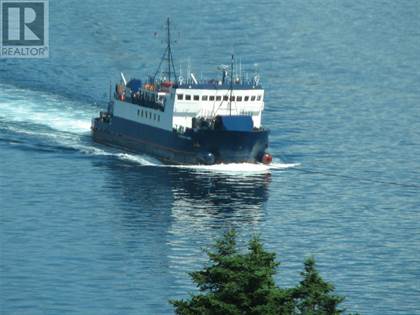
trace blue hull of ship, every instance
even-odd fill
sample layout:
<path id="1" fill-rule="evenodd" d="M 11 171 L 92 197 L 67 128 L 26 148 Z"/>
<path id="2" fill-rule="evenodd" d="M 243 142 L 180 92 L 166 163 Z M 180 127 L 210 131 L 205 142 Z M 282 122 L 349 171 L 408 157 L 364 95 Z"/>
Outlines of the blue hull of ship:
<path id="1" fill-rule="evenodd" d="M 104 121 L 99 118 L 94 119 L 92 127 L 92 135 L 95 142 L 123 148 L 132 152 L 149 154 L 156 157 L 165 163 L 188 164 L 238 163 L 245 162 L 260 162 L 268 145 L 268 130 L 237 131 L 215 130 L 195 130 L 191 129 L 184 133 L 180 134 L 174 131 L 168 131 L 117 117 L 111 117 L 109 121 Z M 209 155 L 213 157 L 210 160 Z"/>

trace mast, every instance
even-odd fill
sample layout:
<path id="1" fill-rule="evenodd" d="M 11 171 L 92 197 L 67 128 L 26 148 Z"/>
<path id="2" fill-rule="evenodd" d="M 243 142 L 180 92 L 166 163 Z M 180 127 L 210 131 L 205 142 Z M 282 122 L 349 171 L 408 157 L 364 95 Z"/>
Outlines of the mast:
<path id="1" fill-rule="evenodd" d="M 172 56 L 170 42 L 171 44 L 170 35 L 170 21 L 168 16 L 167 21 L 167 42 L 168 58 L 167 62 L 168 68 L 168 79 L 170 82 L 171 78 L 171 60 Z"/>
<path id="2" fill-rule="evenodd" d="M 231 117 L 231 112 L 232 106 L 231 102 L 232 102 L 233 83 L 233 66 L 234 60 L 234 56 L 232 53 L 231 66 L 231 73 L 230 84 L 230 88 L 229 105 L 229 114 Z"/>
<path id="3" fill-rule="evenodd" d="M 167 45 L 165 50 L 163 54 L 157 70 L 153 78 L 153 82 L 155 79 L 160 70 L 161 67 L 164 60 L 166 60 L 167 66 L 167 70 L 168 80 L 171 81 L 171 77 L 173 73 L 174 79 L 177 77 L 175 69 L 172 51 L 171 44 L 170 20 L 168 16 L 166 24 L 167 38 Z"/>

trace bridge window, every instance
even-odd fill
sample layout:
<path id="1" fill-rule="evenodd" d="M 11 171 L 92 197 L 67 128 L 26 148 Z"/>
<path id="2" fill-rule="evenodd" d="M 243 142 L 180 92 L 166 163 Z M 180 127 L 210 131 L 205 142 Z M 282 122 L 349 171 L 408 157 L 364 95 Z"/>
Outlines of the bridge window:
<path id="1" fill-rule="evenodd" d="M 261 99 L 261 95 L 258 95 L 257 100 L 260 101 Z"/>
<path id="2" fill-rule="evenodd" d="M 208 96 L 207 95 L 203 95 L 202 97 L 202 101 L 207 101 L 208 100 Z"/>
<path id="3" fill-rule="evenodd" d="M 160 122 L 160 115 L 157 116 L 157 121 Z"/>
<path id="4" fill-rule="evenodd" d="M 237 102 L 241 102 L 242 100 L 242 96 L 237 96 Z"/>
<path id="5" fill-rule="evenodd" d="M 257 96 L 252 96 L 251 99 L 251 101 L 255 101 L 256 97 Z"/>
<path id="6" fill-rule="evenodd" d="M 191 95 L 185 95 L 185 100 L 186 100 L 190 101 L 191 99 Z"/>
<path id="7" fill-rule="evenodd" d="M 199 99 L 199 95 L 194 95 L 194 101 L 198 101 Z"/>
<path id="8" fill-rule="evenodd" d="M 141 117 L 145 116 L 144 115 L 144 113 L 142 109 L 141 111 Z"/>
<path id="9" fill-rule="evenodd" d="M 177 99 L 179 100 L 183 100 L 183 94 L 177 94 Z"/>
<path id="10" fill-rule="evenodd" d="M 229 97 L 228 99 L 228 96 L 223 96 L 223 100 L 226 101 L 228 101 Z"/>
<path id="11" fill-rule="evenodd" d="M 230 101 L 235 101 L 235 96 L 231 96 L 230 99 Z"/>
<path id="12" fill-rule="evenodd" d="M 216 99 L 216 101 L 221 101 L 221 96 L 217 96 Z"/>
<path id="13" fill-rule="evenodd" d="M 245 96 L 244 101 L 249 101 L 249 96 Z"/>
<path id="14" fill-rule="evenodd" d="M 214 96 L 210 96 L 210 101 L 214 101 L 215 97 Z"/>

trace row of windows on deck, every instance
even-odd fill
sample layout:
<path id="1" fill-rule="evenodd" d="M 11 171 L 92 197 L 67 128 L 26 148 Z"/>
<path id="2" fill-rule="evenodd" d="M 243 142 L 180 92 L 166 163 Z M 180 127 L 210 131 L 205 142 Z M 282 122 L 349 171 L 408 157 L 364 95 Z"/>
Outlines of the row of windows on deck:
<path id="1" fill-rule="evenodd" d="M 160 122 L 160 115 L 158 114 L 153 113 L 153 115 L 151 112 L 144 110 L 138 110 L 137 112 L 137 116 L 142 117 L 149 118 L 151 121 L 153 116 L 153 120 L 156 121 Z"/>
<path id="2" fill-rule="evenodd" d="M 256 101 L 260 101 L 262 98 L 261 94 L 257 96 L 253 95 L 255 96 L 231 96 L 229 100 L 239 102 L 245 101 L 246 102 L 250 100 L 253 101 L 258 100 Z M 222 97 L 223 96 L 214 96 L 202 95 L 201 98 L 202 101 L 221 101 L 223 98 L 223 101 L 228 101 L 230 96 L 226 95 Z M 189 101 L 193 99 L 195 101 L 199 101 L 201 96 L 197 95 L 192 95 L 186 94 L 184 99 L 184 94 L 177 94 L 177 99 L 180 100 L 184 100 Z"/>

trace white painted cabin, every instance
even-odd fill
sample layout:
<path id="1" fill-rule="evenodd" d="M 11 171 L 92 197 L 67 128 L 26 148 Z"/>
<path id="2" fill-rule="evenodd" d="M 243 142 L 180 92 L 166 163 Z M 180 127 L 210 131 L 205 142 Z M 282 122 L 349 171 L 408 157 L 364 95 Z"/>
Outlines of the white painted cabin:
<path id="1" fill-rule="evenodd" d="M 155 109 L 137 104 L 132 103 L 130 99 L 122 101 L 116 97 L 112 111 L 114 115 L 126 119 L 147 125 L 170 131 L 174 129 L 179 130 L 192 127 L 192 119 L 201 117 L 210 118 L 220 115 L 251 115 L 255 129 L 261 127 L 261 118 L 264 107 L 264 90 L 260 88 L 240 89 L 217 89 L 213 88 L 205 89 L 190 88 L 187 86 L 183 87 L 171 88 L 165 92 L 159 91 L 152 91 L 141 89 L 141 91 L 160 100 L 164 106 L 164 110 Z M 125 94 L 130 95 L 129 90 Z"/>

